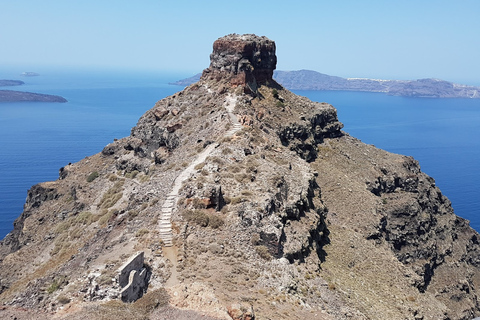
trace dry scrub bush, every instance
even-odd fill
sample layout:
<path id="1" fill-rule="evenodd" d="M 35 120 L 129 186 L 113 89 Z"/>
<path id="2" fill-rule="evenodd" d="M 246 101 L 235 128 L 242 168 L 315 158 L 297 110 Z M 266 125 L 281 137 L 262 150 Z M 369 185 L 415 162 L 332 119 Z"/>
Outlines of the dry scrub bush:
<path id="1" fill-rule="evenodd" d="M 256 246 L 255 249 L 257 253 L 262 259 L 267 260 L 271 260 L 272 258 L 271 254 L 269 252 L 267 247 L 263 245 L 258 245 L 260 246 Z"/>
<path id="2" fill-rule="evenodd" d="M 190 223 L 194 223 L 202 227 L 210 227 L 216 229 L 224 225 L 224 218 L 214 214 L 208 214 L 203 210 L 186 210 L 182 212 L 182 216 Z"/>
<path id="3" fill-rule="evenodd" d="M 124 180 L 120 180 L 116 182 L 115 182 L 114 186 L 107 191 L 103 196 L 98 206 L 99 207 L 103 209 L 112 207 L 123 195 L 122 191 L 123 189 Z"/>

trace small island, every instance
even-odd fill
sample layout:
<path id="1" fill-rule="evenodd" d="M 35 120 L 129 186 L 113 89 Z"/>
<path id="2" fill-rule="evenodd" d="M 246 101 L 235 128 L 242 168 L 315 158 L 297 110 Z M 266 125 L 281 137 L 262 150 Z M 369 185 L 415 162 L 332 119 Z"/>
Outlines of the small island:
<path id="1" fill-rule="evenodd" d="M 0 86 L 14 86 L 23 85 L 24 83 L 23 81 L 17 80 L 0 80 Z"/>
<path id="2" fill-rule="evenodd" d="M 0 102 L 57 102 L 64 103 L 68 101 L 61 96 L 44 94 L 35 93 L 18 91 L 10 90 L 0 90 Z"/>
<path id="3" fill-rule="evenodd" d="M 20 74 L 22 75 L 20 76 L 32 77 L 36 76 L 40 76 L 41 75 L 35 72 L 24 72 Z"/>

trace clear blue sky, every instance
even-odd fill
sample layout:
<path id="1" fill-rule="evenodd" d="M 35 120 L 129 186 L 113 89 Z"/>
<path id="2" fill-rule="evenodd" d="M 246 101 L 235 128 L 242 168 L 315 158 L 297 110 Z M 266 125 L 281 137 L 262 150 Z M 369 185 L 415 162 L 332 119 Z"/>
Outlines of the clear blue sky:
<path id="1" fill-rule="evenodd" d="M 194 74 L 208 67 L 213 40 L 230 33 L 253 33 L 267 36 L 277 43 L 278 70 L 310 69 L 337 76 L 398 79 L 435 78 L 480 85 L 480 0 L 447 1 L 421 0 L 389 1 L 385 0 L 343 1 L 298 0 L 294 1 L 217 1 L 107 0 L 0 0 L 0 66 L 17 66 L 34 71 L 36 66 L 52 65 L 79 67 L 144 69 L 178 71 Z"/>

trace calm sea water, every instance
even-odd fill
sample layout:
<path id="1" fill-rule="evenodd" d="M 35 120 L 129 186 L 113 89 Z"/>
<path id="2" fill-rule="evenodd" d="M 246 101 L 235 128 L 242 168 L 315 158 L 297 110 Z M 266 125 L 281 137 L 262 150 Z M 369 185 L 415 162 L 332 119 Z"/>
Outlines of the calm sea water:
<path id="1" fill-rule="evenodd" d="M 20 78 L 27 83 L 19 89 L 27 91 L 57 94 L 65 97 L 69 102 L 65 104 L 45 103 L 0 103 L 0 238 L 4 237 L 13 227 L 13 221 L 21 212 L 29 188 L 36 183 L 58 179 L 58 168 L 98 152 L 115 138 L 120 138 L 128 135 L 140 116 L 154 105 L 156 101 L 183 89 L 166 84 L 190 75 L 127 72 L 69 71 L 34 70 L 42 74 L 38 77 Z M 423 171 L 435 178 L 438 186 L 450 199 L 457 214 L 469 220 L 476 230 L 480 230 L 480 186 L 476 185 L 480 178 L 480 171 L 476 169 L 480 161 L 480 100 L 454 99 L 421 99 L 393 97 L 375 93 L 295 91 L 313 100 L 329 102 L 337 108 L 340 121 L 345 124 L 344 130 L 365 142 L 392 152 L 414 156 L 420 163 Z M 19 79 L 18 73 L 26 70 L 13 70 L 9 72 L 4 69 L 0 73 L 0 79 Z"/>

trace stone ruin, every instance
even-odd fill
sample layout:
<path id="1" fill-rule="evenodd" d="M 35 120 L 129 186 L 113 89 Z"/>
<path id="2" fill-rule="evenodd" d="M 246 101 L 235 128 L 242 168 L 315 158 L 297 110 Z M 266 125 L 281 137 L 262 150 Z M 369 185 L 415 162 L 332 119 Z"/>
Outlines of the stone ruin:
<path id="1" fill-rule="evenodd" d="M 142 297 L 146 290 L 148 286 L 148 270 L 144 266 L 144 252 L 139 252 L 129 259 L 119 270 L 118 282 L 121 288 L 120 295 L 122 302 L 132 302 Z"/>

